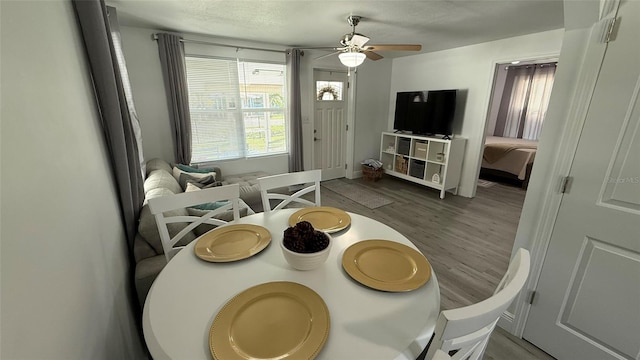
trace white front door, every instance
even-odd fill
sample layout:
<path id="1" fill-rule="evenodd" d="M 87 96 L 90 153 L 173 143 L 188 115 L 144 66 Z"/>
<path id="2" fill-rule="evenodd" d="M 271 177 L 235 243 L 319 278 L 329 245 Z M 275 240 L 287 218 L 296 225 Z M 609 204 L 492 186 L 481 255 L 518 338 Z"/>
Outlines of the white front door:
<path id="1" fill-rule="evenodd" d="M 314 155 L 314 169 L 322 169 L 322 180 L 326 180 L 345 177 L 347 140 L 346 136 L 347 126 L 348 85 L 346 72 L 334 71 L 314 70 L 315 99 L 314 104 L 314 145 L 313 149 Z"/>
<path id="2" fill-rule="evenodd" d="M 620 27 L 615 41 L 609 42 L 570 172 L 572 182 L 561 203 L 536 290 L 536 294 L 526 322 L 523 337 L 558 359 L 640 359 L 640 47 L 637 42 L 640 31 L 640 1 L 628 1 L 621 4 L 619 13 Z"/>

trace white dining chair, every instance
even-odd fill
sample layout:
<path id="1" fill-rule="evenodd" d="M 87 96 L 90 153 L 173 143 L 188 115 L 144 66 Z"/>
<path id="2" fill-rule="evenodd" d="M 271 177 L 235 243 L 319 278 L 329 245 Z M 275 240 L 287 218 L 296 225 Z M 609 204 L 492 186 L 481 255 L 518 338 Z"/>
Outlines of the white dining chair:
<path id="1" fill-rule="evenodd" d="M 450 360 L 453 358 L 443 351 L 439 349 L 437 349 L 432 359 L 433 360 Z"/>
<path id="2" fill-rule="evenodd" d="M 201 224 L 207 224 L 217 226 L 225 225 L 228 222 L 213 217 L 231 209 L 233 213 L 233 220 L 240 219 L 239 202 L 239 197 L 240 193 L 238 184 L 231 185 L 221 186 L 194 191 L 181 193 L 149 199 L 148 203 L 150 211 L 155 217 L 167 263 L 183 246 L 176 246 L 177 243 L 188 233 Z M 171 215 L 171 211 L 225 200 L 229 203 L 204 213 L 200 216 L 186 215 Z M 172 237 L 169 231 L 169 226 L 176 223 L 182 223 L 187 224 L 183 229 L 179 231 Z"/>
<path id="3" fill-rule="evenodd" d="M 281 209 L 292 203 L 296 203 L 308 206 L 321 206 L 320 190 L 321 170 L 310 170 L 269 176 L 258 178 L 264 211 L 266 213 L 275 210 Z M 277 191 L 278 189 L 291 186 L 304 184 L 306 186 L 292 194 L 284 194 Z M 302 196 L 311 192 L 315 192 L 315 201 L 305 200 Z M 271 205 L 271 200 L 281 200 L 272 209 Z"/>
<path id="4" fill-rule="evenodd" d="M 433 337 L 429 345 L 430 336 L 419 336 L 412 345 L 411 360 L 419 358 L 421 351 L 429 344 L 424 360 L 442 359 L 442 352 L 454 360 L 468 359 L 473 360 L 481 359 L 489 339 L 501 315 L 508 307 L 524 286 L 530 270 L 530 255 L 526 249 L 519 249 L 513 258 L 506 273 L 491 297 L 478 303 L 455 309 L 441 311 L 437 321 Z"/>

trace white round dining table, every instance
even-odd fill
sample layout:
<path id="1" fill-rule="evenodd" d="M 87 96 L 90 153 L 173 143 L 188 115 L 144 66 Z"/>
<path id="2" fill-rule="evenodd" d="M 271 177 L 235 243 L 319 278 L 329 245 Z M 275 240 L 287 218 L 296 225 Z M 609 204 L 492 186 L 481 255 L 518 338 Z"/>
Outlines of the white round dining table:
<path id="1" fill-rule="evenodd" d="M 417 289 L 405 292 L 385 292 L 372 289 L 353 280 L 342 267 L 342 255 L 348 247 L 360 241 L 372 239 L 392 240 L 418 250 L 406 237 L 385 224 L 361 215 L 350 213 L 351 223 L 348 228 L 332 234 L 333 242 L 328 259 L 320 268 L 307 271 L 294 270 L 286 261 L 280 246 L 289 218 L 297 209 L 285 209 L 244 217 L 232 223 L 260 225 L 268 229 L 272 237 L 271 243 L 258 254 L 242 260 L 223 263 L 205 262 L 194 254 L 195 240 L 179 252 L 165 267 L 154 282 L 146 299 L 143 312 L 143 328 L 145 341 L 154 360 L 171 359 L 213 359 L 209 347 L 209 331 L 218 311 L 237 294 L 256 285 L 276 281 L 288 281 L 305 285 L 317 293 L 326 303 L 330 318 L 329 336 L 315 359 L 338 360 L 384 360 L 407 359 L 413 351 L 408 349 L 418 335 L 427 336 L 433 332 L 440 308 L 440 294 L 436 276 L 432 269 L 430 281 Z"/>

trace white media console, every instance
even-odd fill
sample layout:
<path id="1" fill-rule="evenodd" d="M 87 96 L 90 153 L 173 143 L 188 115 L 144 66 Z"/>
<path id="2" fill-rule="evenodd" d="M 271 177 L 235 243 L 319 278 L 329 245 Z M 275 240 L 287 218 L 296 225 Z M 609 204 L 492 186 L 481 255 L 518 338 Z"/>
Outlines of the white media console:
<path id="1" fill-rule="evenodd" d="M 387 174 L 440 190 L 440 198 L 444 199 L 445 191 L 450 191 L 457 194 L 459 184 L 466 139 L 457 137 L 451 139 L 387 132 L 383 132 L 381 138 L 380 159 Z"/>

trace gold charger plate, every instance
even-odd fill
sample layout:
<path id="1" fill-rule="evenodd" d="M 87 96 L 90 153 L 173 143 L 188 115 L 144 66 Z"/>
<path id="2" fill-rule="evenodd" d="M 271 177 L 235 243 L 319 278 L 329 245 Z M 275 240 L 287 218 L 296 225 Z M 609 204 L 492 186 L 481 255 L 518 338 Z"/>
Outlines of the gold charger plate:
<path id="1" fill-rule="evenodd" d="M 323 299 L 315 292 L 306 286 L 292 282 L 281 281 L 261 284 L 242 291 L 225 304 L 214 319 L 209 332 L 209 348 L 214 359 L 279 359 L 283 358 L 306 359 L 314 359 L 327 340 L 330 326 L 329 311 Z"/>
<path id="2" fill-rule="evenodd" d="M 208 232 L 200 237 L 194 247 L 195 254 L 201 259 L 211 262 L 229 262 L 244 259 L 252 256 L 263 250 L 271 242 L 271 235 L 268 229 L 261 226 L 249 224 L 234 224 L 216 228 Z"/>
<path id="3" fill-rule="evenodd" d="M 332 207 L 321 207 L 310 207 L 299 210 L 290 216 L 289 221 L 289 226 L 293 226 L 301 221 L 307 221 L 311 223 L 315 229 L 327 232 L 328 233 L 333 233 L 344 229 L 350 225 L 351 219 L 349 215 L 343 210 Z"/>
<path id="4" fill-rule="evenodd" d="M 345 250 L 342 259 L 343 268 L 353 279 L 368 287 L 379 290 L 393 292 L 401 292 L 414 290 L 426 284 L 431 278 L 431 267 L 427 259 L 419 252 L 405 245 L 396 242 L 385 240 L 366 240 L 354 244 Z"/>

